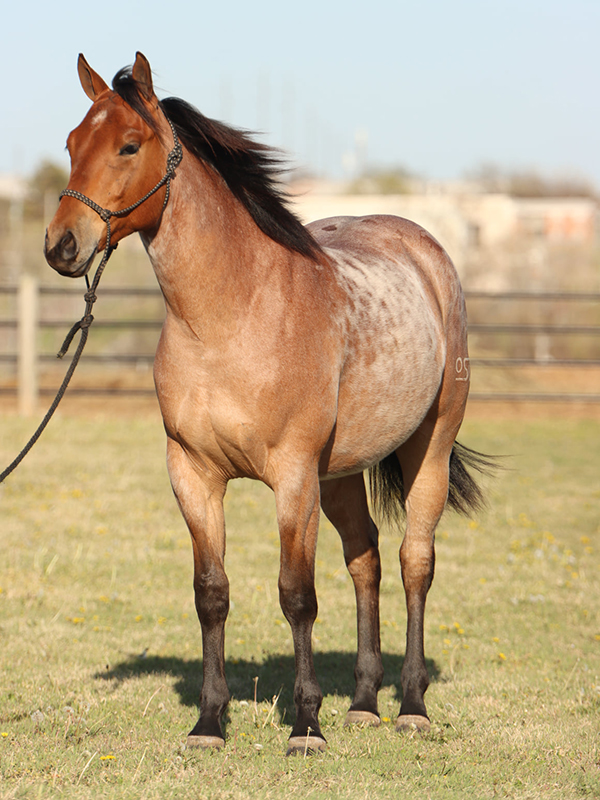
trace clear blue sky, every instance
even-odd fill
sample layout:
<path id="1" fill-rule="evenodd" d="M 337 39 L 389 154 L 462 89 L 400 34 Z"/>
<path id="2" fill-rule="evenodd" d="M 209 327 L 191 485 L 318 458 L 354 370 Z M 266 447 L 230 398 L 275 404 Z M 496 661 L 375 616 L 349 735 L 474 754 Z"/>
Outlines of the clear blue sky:
<path id="1" fill-rule="evenodd" d="M 298 164 L 309 163 L 340 176 L 342 154 L 353 149 L 357 131 L 368 131 L 368 163 L 380 165 L 402 165 L 429 178 L 454 178 L 486 161 L 510 168 L 536 168 L 549 176 L 575 172 L 600 184 L 600 0 L 342 0 L 189 2 L 148 0 L 89 2 L 67 0 L 6 2 L 2 14 L 0 144 L 0 172 L 19 170 L 27 174 L 44 157 L 66 162 L 64 145 L 68 131 L 79 122 L 89 105 L 75 74 L 79 51 L 107 81 L 140 50 L 149 58 L 161 96 L 173 94 L 192 102 L 206 114 L 246 128 L 268 130 L 268 142 L 291 149 Z"/>

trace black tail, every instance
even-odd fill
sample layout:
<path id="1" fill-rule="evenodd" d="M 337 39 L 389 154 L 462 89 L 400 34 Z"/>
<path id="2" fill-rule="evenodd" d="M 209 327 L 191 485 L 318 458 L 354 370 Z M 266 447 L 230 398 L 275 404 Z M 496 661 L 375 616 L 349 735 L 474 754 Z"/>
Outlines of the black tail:
<path id="1" fill-rule="evenodd" d="M 449 479 L 448 506 L 467 516 L 485 507 L 485 499 L 479 486 L 466 467 L 468 467 L 482 474 L 493 474 L 498 467 L 497 459 L 480 453 L 455 442 L 450 456 L 449 469 Z M 397 521 L 401 513 L 405 512 L 405 496 L 402 470 L 395 452 L 391 454 L 369 470 L 369 479 L 372 504 L 377 515 L 392 521 Z"/>

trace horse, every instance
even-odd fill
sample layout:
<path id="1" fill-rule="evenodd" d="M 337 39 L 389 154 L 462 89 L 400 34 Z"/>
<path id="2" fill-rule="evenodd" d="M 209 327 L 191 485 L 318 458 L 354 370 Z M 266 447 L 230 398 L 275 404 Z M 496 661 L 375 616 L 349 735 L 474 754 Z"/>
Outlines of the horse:
<path id="1" fill-rule="evenodd" d="M 469 392 L 466 310 L 458 275 L 444 248 L 418 224 L 393 216 L 335 217 L 303 225 L 290 209 L 281 179 L 282 157 L 246 132 L 208 118 L 180 98 L 157 99 L 148 60 L 138 52 L 133 66 L 119 70 L 110 88 L 80 54 L 77 67 L 82 88 L 93 104 L 81 123 L 67 136 L 72 172 L 46 233 L 44 252 L 49 265 L 68 278 L 86 276 L 96 255 L 136 231 L 141 237 L 164 297 L 166 314 L 154 361 L 154 381 L 166 432 L 168 470 L 172 489 L 192 538 L 195 604 L 201 628 L 203 660 L 199 719 L 186 739 L 189 747 L 220 748 L 225 744 L 221 720 L 230 698 L 225 675 L 224 628 L 229 608 L 229 583 L 224 569 L 225 535 L 223 500 L 229 480 L 244 477 L 264 482 L 274 493 L 280 540 L 279 599 L 293 637 L 295 661 L 294 701 L 296 714 L 286 753 L 326 750 L 318 716 L 323 697 L 314 668 L 311 637 L 316 616 L 315 551 L 321 509 L 338 531 L 357 599 L 357 646 L 354 696 L 344 722 L 379 726 L 377 695 L 383 679 L 379 618 L 380 559 L 375 511 L 405 513 L 405 531 L 399 554 L 407 611 L 406 651 L 401 676 L 402 700 L 395 726 L 398 731 L 431 729 L 424 698 L 429 681 L 424 654 L 424 610 L 434 571 L 434 533 L 446 505 L 467 513 L 480 506 L 483 494 L 467 466 L 483 470 L 483 456 L 456 443 Z M 365 471 L 369 476 L 373 514 L 368 503 Z"/>

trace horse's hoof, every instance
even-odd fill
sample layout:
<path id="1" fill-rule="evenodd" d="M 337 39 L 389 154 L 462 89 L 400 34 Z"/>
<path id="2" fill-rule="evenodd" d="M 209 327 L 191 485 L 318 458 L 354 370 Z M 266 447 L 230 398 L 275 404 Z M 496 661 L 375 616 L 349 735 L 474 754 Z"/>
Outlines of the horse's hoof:
<path id="1" fill-rule="evenodd" d="M 317 736 L 292 736 L 288 741 L 288 748 L 285 756 L 298 755 L 311 755 L 320 752 L 324 752 L 327 746 L 325 740 Z"/>
<path id="2" fill-rule="evenodd" d="M 395 723 L 395 728 L 397 732 L 411 732 L 416 731 L 420 733 L 428 733 L 431 728 L 430 720 L 426 717 L 418 715 L 399 715 Z"/>
<path id="3" fill-rule="evenodd" d="M 351 726 L 359 724 L 374 727 L 379 727 L 381 723 L 380 717 L 376 714 L 368 711 L 354 710 L 349 710 L 346 715 L 344 726 Z"/>
<path id="4" fill-rule="evenodd" d="M 186 745 L 186 749 L 195 749 L 199 748 L 204 749 L 222 749 L 225 745 L 225 741 L 221 737 L 201 735 L 193 735 L 189 734 L 187 738 Z"/>

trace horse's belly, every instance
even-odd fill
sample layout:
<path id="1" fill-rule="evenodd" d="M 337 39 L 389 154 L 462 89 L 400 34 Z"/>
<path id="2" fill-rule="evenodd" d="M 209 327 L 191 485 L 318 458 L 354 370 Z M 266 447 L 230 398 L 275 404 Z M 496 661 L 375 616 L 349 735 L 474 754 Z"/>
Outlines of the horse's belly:
<path id="1" fill-rule="evenodd" d="M 408 439 L 420 425 L 434 401 L 439 389 L 443 370 L 441 366 L 432 363 L 426 373 L 419 373 L 414 363 L 409 359 L 408 368 L 399 375 L 390 375 L 388 381 L 373 381 L 359 385 L 352 382 L 341 389 L 336 425 L 329 448 L 321 462 L 321 472 L 324 478 L 361 471 L 378 462 Z"/>

